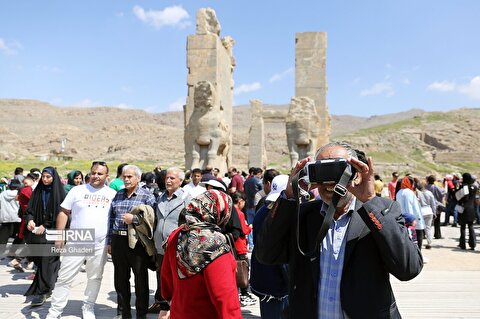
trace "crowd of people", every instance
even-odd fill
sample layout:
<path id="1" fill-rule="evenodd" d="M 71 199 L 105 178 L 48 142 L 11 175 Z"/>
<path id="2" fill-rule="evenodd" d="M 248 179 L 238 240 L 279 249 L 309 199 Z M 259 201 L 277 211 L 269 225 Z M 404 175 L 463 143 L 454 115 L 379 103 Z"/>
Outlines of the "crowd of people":
<path id="1" fill-rule="evenodd" d="M 425 249 L 432 249 L 434 238 L 441 238 L 441 226 L 447 226 L 453 216 L 453 227 L 460 225 L 459 248 L 466 249 L 466 228 L 469 230 L 468 247 L 473 250 L 476 244 L 473 222 L 480 223 L 477 180 L 470 173 L 447 175 L 441 183 L 432 175 L 422 179 L 409 174 L 401 177 L 395 172 L 387 186 L 374 171 L 372 161 L 346 144 L 333 142 L 319 148 L 315 158 L 301 159 L 287 176 L 274 169 L 250 168 L 247 174 L 231 166 L 223 177 L 215 167 L 195 168 L 187 172 L 177 167 L 142 172 L 137 166 L 126 163 L 118 165 L 114 179 L 106 162 L 93 161 L 89 173 L 74 169 L 62 179 L 54 167 L 33 168 L 26 175 L 21 167 L 15 170 L 12 178 L 4 177 L 0 182 L 0 247 L 11 259 L 8 265 L 20 271 L 33 270 L 32 283 L 26 292 L 32 307 L 42 306 L 51 297 L 47 318 L 60 318 L 69 298 L 70 288 L 79 271 L 85 271 L 87 278 L 82 309 L 83 318 L 95 318 L 94 307 L 101 285 L 104 267 L 110 254 L 113 265 L 118 318 L 132 318 L 130 277 L 133 272 L 136 318 L 146 318 L 147 313 L 156 313 L 162 318 L 241 318 L 241 308 L 259 303 L 262 318 L 360 317 L 382 317 L 384 313 L 396 318 L 399 314 L 387 274 L 409 281 L 421 271 L 424 261 L 420 251 L 426 238 Z M 304 188 L 311 196 L 300 200 L 293 194 L 292 181 L 311 160 L 345 159 L 355 170 L 340 197 L 335 184 L 314 182 Z M 94 229 L 93 248 L 91 254 L 79 255 L 60 254 L 24 255 L 19 247 L 38 244 L 60 249 L 77 245 L 75 241 L 48 240 L 46 234 L 49 229 Z M 249 284 L 239 285 L 237 265 L 246 260 Z M 157 287 L 149 287 L 149 270 L 155 272 Z M 323 236 L 317 235 L 330 214 L 332 219 Z M 374 295 L 361 294 L 365 284 L 374 287 Z M 154 302 L 150 304 L 149 288 L 155 289 Z M 444 211 L 444 223 L 439 222 Z"/>
<path id="2" fill-rule="evenodd" d="M 32 307 L 42 306 L 51 296 L 51 302 L 47 318 L 60 318 L 68 301 L 70 286 L 80 271 L 85 271 L 87 276 L 82 312 L 84 318 L 95 318 L 94 305 L 100 289 L 104 267 L 110 254 L 114 269 L 114 286 L 117 296 L 117 314 L 119 318 L 132 318 L 131 306 L 130 273 L 134 275 L 136 318 L 143 318 L 149 313 L 158 313 L 162 317 L 166 316 L 172 307 L 174 312 L 184 308 L 173 296 L 179 296 L 178 291 L 172 291 L 173 278 L 165 278 L 169 267 L 178 266 L 174 273 L 184 270 L 188 263 L 198 265 L 197 257 L 191 252 L 206 249 L 219 249 L 218 257 L 235 249 L 239 259 L 248 260 L 253 247 L 247 239 L 251 231 L 256 209 L 262 206 L 271 189 L 272 179 L 280 173 L 273 169 L 266 170 L 265 177 L 261 168 L 251 168 L 248 175 L 231 166 L 225 176 L 219 176 L 219 170 L 209 167 L 203 170 L 196 168 L 187 172 L 174 166 L 165 170 L 156 168 L 151 172 L 142 173 L 137 166 L 124 163 L 118 165 L 115 178 L 109 179 L 109 168 L 106 162 L 94 161 L 89 172 L 85 174 L 79 170 L 73 170 L 62 179 L 54 167 L 46 167 L 41 170 L 33 168 L 25 176 L 22 168 L 16 168 L 12 178 L 2 178 L 2 187 L 0 195 L 0 242 L 3 253 L 8 247 L 9 238 L 13 238 L 8 255 L 11 259 L 8 265 L 20 271 L 35 270 L 30 277 L 32 283 L 26 293 Z M 209 298 L 204 318 L 213 318 L 212 311 L 220 318 L 241 317 L 240 307 L 256 304 L 258 299 L 252 294 L 253 288 L 248 286 L 237 289 L 235 275 L 235 261 L 229 274 L 232 278 L 225 282 L 218 281 L 216 269 L 223 267 L 221 260 L 231 263 L 231 258 L 225 255 L 215 266 L 209 265 L 217 258 L 210 256 L 204 260 L 201 269 L 213 275 L 207 291 L 199 291 L 199 295 L 218 293 L 217 298 Z M 18 247 L 41 244 L 57 248 L 65 248 L 77 243 L 47 240 L 47 229 L 63 230 L 68 229 L 95 229 L 94 252 L 85 256 L 52 254 L 25 256 Z M 231 246 L 225 240 L 219 248 L 208 240 L 208 246 L 196 246 L 186 239 L 184 262 L 169 258 L 166 242 L 173 236 L 171 240 L 184 240 L 188 234 L 197 234 L 192 230 L 201 231 L 205 237 L 217 241 L 222 239 L 217 236 L 210 236 L 212 231 L 231 235 L 234 242 Z M 223 203 L 225 216 L 218 221 L 217 211 L 205 212 L 205 216 L 197 216 L 192 208 L 195 202 L 202 209 L 206 201 L 213 203 L 212 209 Z M 157 285 L 153 304 L 149 305 L 149 269 L 156 272 Z M 201 272 L 194 266 L 188 276 Z M 224 303 L 221 296 L 227 297 L 228 302 Z M 211 215 L 212 219 L 207 222 L 206 217 Z M 225 287 L 230 293 L 225 295 Z"/>
<path id="3" fill-rule="evenodd" d="M 476 237 L 473 224 L 480 224 L 480 204 L 479 183 L 474 175 L 467 172 L 462 174 L 456 173 L 445 175 L 443 179 L 438 180 L 434 174 L 421 178 L 408 173 L 400 179 L 398 172 L 392 172 L 392 179 L 385 188 L 379 176 L 376 177 L 376 187 L 387 190 L 390 198 L 399 202 L 402 208 L 402 214 L 410 228 L 415 230 L 413 237 L 421 250 L 423 243 L 423 239 L 426 239 L 425 249 L 432 249 L 433 239 L 442 239 L 441 226 L 449 226 L 453 217 L 452 227 L 460 227 L 459 243 L 458 248 L 466 250 L 466 228 L 468 227 L 469 234 L 468 241 L 469 250 L 475 250 L 476 244 Z"/>

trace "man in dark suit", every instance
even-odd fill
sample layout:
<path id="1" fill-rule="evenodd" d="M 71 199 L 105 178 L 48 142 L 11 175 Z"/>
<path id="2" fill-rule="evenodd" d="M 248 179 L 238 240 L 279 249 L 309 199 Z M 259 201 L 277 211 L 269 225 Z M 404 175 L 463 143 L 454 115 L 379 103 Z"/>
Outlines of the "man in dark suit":
<path id="1" fill-rule="evenodd" d="M 354 177 L 347 185 L 347 193 L 339 199 L 335 210 L 332 223 L 316 254 L 306 256 L 301 251 L 311 251 L 329 205 L 332 205 L 335 183 L 311 184 L 311 188 L 317 188 L 322 199 L 300 204 L 300 210 L 297 216 L 297 204 L 293 194 L 291 180 L 313 158 L 307 158 L 298 162 L 292 171 L 287 189 L 282 193 L 271 212 L 266 219 L 256 245 L 257 251 L 256 256 L 261 263 L 276 264 L 288 263 L 290 271 L 289 295 L 290 313 L 291 318 L 401 318 L 389 280 L 389 273 L 401 280 L 410 280 L 419 274 L 423 266 L 422 256 L 418 248 L 409 237 L 399 204 L 388 199 L 375 196 L 372 160 L 364 158 L 359 160 L 356 152 L 348 144 L 333 142 L 320 148 L 315 155 L 315 160 L 334 159 L 346 159 L 356 170 Z"/>

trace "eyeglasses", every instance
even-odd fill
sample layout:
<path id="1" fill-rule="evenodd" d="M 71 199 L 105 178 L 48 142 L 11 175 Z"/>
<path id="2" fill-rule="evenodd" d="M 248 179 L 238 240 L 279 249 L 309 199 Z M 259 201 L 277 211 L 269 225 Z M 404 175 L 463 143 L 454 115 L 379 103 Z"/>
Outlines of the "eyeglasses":
<path id="1" fill-rule="evenodd" d="M 104 161 L 93 161 L 92 164 L 92 166 L 99 165 L 103 166 L 107 166 L 106 162 Z"/>

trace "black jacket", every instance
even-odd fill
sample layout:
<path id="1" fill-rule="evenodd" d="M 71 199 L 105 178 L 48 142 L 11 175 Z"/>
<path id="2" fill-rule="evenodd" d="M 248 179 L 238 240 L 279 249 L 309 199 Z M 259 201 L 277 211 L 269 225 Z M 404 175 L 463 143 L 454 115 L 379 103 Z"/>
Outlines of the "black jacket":
<path id="1" fill-rule="evenodd" d="M 408 236 L 399 204 L 385 198 L 376 197 L 364 204 L 357 202 L 356 211 L 352 215 L 347 232 L 344 262 L 341 283 L 341 303 L 345 318 L 401 318 L 395 300 L 389 279 L 389 273 L 403 281 L 410 280 L 419 274 L 423 266 L 423 260 L 417 245 L 412 242 Z M 296 231 L 297 218 L 296 209 L 296 202 L 280 198 L 276 203 L 277 207 L 267 216 L 260 236 L 256 245 L 257 257 L 262 263 L 273 264 L 289 263 L 290 275 L 289 291 L 290 318 L 317 318 L 317 291 L 320 266 L 318 257 L 313 259 L 301 255 L 297 248 Z M 320 214 L 322 201 L 312 201 L 300 205 L 300 241 L 304 250 L 313 248 L 315 237 L 324 217 Z"/>

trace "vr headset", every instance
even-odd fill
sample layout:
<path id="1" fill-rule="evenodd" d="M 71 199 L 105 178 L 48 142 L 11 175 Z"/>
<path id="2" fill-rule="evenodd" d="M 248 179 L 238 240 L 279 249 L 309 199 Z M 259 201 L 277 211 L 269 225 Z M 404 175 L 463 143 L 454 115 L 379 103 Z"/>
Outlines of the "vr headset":
<path id="1" fill-rule="evenodd" d="M 355 177 L 356 169 L 348 163 L 345 159 L 341 158 L 337 158 L 335 159 L 318 160 L 316 161 L 308 162 L 305 166 L 302 173 L 303 177 L 301 178 L 305 183 L 310 184 L 321 184 L 326 183 L 337 184 L 342 176 L 342 175 L 347 167 L 350 167 L 352 173 L 350 179 L 351 180 Z"/>

